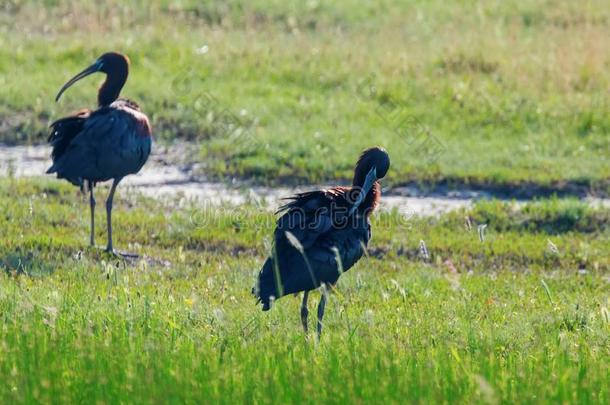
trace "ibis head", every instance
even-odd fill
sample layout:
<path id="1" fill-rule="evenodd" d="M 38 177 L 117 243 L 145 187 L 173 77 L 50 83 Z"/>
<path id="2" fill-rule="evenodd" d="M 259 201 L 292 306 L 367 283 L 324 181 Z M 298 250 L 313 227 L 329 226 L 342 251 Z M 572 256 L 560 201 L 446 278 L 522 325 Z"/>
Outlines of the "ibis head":
<path id="1" fill-rule="evenodd" d="M 116 52 L 108 52 L 99 57 L 95 62 L 75 76 L 63 85 L 56 97 L 57 102 L 63 93 L 76 82 L 94 73 L 99 72 L 106 74 L 106 79 L 98 91 L 98 103 L 101 107 L 109 105 L 117 99 L 127 79 L 129 68 L 129 60 L 127 56 Z"/>
<path id="2" fill-rule="evenodd" d="M 362 153 L 356 165 L 354 172 L 353 185 L 353 189 L 358 191 L 351 209 L 350 214 L 358 209 L 365 200 L 369 197 L 370 201 L 364 204 L 367 209 L 375 206 L 379 197 L 379 191 L 375 190 L 378 180 L 384 178 L 388 171 L 390 166 L 390 161 L 388 153 L 382 147 L 374 147 L 366 150 Z M 374 192 L 370 193 L 372 189 Z"/>

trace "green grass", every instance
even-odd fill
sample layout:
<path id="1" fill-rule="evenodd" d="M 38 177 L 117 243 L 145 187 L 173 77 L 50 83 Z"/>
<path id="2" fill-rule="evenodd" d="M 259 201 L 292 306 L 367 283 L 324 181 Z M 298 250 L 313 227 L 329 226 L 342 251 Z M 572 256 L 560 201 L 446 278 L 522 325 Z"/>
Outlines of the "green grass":
<path id="1" fill-rule="evenodd" d="M 285 297 L 267 314 L 260 311 L 249 291 L 266 254 L 274 216 L 249 205 L 236 209 L 201 209 L 160 204 L 140 197 L 119 192 L 115 212 L 116 246 L 143 254 L 140 262 L 123 262 L 86 247 L 88 206 L 73 188 L 55 181 L 1 179 L 0 185 L 0 302 L 0 401 L 4 403 L 62 402 L 113 403 L 352 403 L 357 402 L 608 403 L 610 362 L 609 213 L 571 200 L 536 201 L 519 210 L 499 202 L 480 203 L 472 209 L 436 218 L 403 220 L 395 213 L 376 214 L 369 256 L 343 276 L 329 302 L 322 341 L 306 340 L 300 328 L 297 298 Z M 431 258 L 426 262 L 417 254 L 420 239 L 427 244 Z M 481 242 L 476 226 L 487 223 L 485 236 Z M 99 229 L 98 244 L 103 242 L 103 229 Z"/>
<path id="2" fill-rule="evenodd" d="M 270 247 L 274 215 L 255 206 L 207 208 L 158 202 L 121 189 L 115 205 L 115 246 L 143 255 L 141 260 L 123 261 L 88 247 L 88 205 L 74 188 L 54 180 L 21 180 L 0 178 L 0 403 L 432 403 L 610 403 L 610 211 L 569 199 L 534 200 L 518 209 L 514 204 L 491 201 L 436 218 L 403 218 L 395 212 L 376 214 L 368 256 L 342 277 L 328 304 L 323 339 L 305 338 L 300 326 L 298 298 L 284 297 L 266 314 L 256 307 L 250 289 Z M 603 0 L 580 2 L 539 0 L 494 2 L 395 1 L 163 0 L 78 4 L 64 0 L 7 0 L 0 7 L 0 144 L 45 143 L 49 122 L 70 112 L 94 104 L 98 76 L 75 85 L 57 105 L 52 100 L 63 83 L 108 49 L 128 53 L 133 67 L 123 95 L 137 101 L 151 118 L 157 143 L 187 142 L 186 159 L 199 163 L 200 174 L 216 179 L 240 178 L 268 184 L 322 182 L 349 178 L 359 151 L 376 143 L 387 147 L 393 161 L 387 185 L 418 183 L 479 186 L 510 192 L 516 189 L 610 193 L 610 118 L 608 114 L 610 79 L 610 11 Z M 97 244 L 104 244 L 105 229 L 101 203 L 97 219 Z M 432 139 L 442 146 L 436 156 L 425 151 Z M 431 254 L 426 260 L 419 251 L 422 240 Z M 310 301 L 311 327 L 316 305 Z"/>
<path id="3" fill-rule="evenodd" d="M 387 147 L 393 160 L 388 182 L 394 185 L 415 182 L 462 184 L 506 188 L 536 185 L 559 190 L 574 186 L 608 194 L 610 185 L 610 120 L 608 112 L 610 13 L 603 0 L 576 3 L 568 1 L 447 2 L 435 1 L 326 2 L 314 1 L 173 1 L 129 2 L 110 1 L 94 6 L 63 1 L 10 0 L 0 10 L 0 143 L 44 142 L 48 122 L 78 108 L 95 105 L 96 80 L 90 79 L 71 90 L 58 105 L 52 101 L 62 83 L 108 49 L 122 50 L 132 58 L 132 73 L 123 94 L 138 101 L 151 118 L 157 141 L 185 140 L 195 142 L 192 159 L 202 163 L 201 172 L 212 178 L 240 177 L 267 183 L 309 183 L 349 177 L 357 155 L 365 147 L 378 143 Z M 435 160 L 420 147 L 429 134 L 444 145 Z"/>

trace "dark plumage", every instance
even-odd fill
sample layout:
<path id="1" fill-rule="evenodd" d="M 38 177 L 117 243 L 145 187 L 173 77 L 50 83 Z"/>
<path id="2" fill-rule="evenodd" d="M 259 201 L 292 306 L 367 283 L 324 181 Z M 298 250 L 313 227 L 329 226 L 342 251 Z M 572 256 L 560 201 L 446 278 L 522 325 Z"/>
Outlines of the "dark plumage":
<path id="1" fill-rule="evenodd" d="M 75 115 L 58 120 L 51 125 L 53 131 L 49 140 L 53 148 L 52 153 L 53 163 L 46 173 L 57 173 L 57 177 L 65 179 L 75 185 L 82 186 L 85 180 L 96 183 L 124 177 L 138 172 L 146 162 L 151 150 L 150 126 L 146 118 L 133 103 L 120 99 L 107 106 L 103 106 L 93 112 L 84 110 Z"/>
<path id="2" fill-rule="evenodd" d="M 95 72 L 106 73 L 106 79 L 100 88 L 98 94 L 98 109 L 94 111 L 88 109 L 84 109 L 73 115 L 58 120 L 51 124 L 51 133 L 48 140 L 52 147 L 51 155 L 53 163 L 46 173 L 56 173 L 57 177 L 65 179 L 82 188 L 88 186 L 90 194 L 91 216 L 91 228 L 90 243 L 94 246 L 94 211 L 95 203 L 93 188 L 97 182 L 114 180 L 106 203 L 108 230 L 108 239 L 107 250 L 113 252 L 111 215 L 113 198 L 117 186 L 123 177 L 139 172 L 147 160 L 151 150 L 152 143 L 150 123 L 137 104 L 125 99 L 117 99 L 128 77 L 129 59 L 122 54 L 111 52 L 103 55 L 93 64 L 66 83 L 57 95 L 57 101 L 65 90 L 77 81 Z"/>
<path id="3" fill-rule="evenodd" d="M 54 162 L 63 155 L 73 139 L 82 129 L 85 122 L 91 114 L 91 110 L 87 109 L 84 109 L 71 116 L 65 117 L 57 120 L 50 125 L 51 133 L 48 138 L 48 141 L 52 147 L 52 152 L 51 156 L 53 161 Z"/>
<path id="4" fill-rule="evenodd" d="M 307 309 L 306 305 L 308 292 L 323 285 L 334 286 L 342 272 L 349 270 L 362 256 L 371 236 L 369 216 L 378 204 L 380 197 L 380 187 L 378 181 L 386 175 L 390 164 L 388 153 L 381 148 L 376 147 L 364 151 L 356 164 L 352 187 L 340 187 L 297 194 L 278 210 L 279 217 L 274 234 L 274 247 L 271 255 L 264 264 L 259 274 L 257 286 L 253 291 L 265 310 L 269 310 L 272 299 L 301 291 L 305 292 L 302 309 L 303 327 L 307 330 Z M 325 293 L 320 304 L 318 330 L 320 334 L 325 301 Z"/>

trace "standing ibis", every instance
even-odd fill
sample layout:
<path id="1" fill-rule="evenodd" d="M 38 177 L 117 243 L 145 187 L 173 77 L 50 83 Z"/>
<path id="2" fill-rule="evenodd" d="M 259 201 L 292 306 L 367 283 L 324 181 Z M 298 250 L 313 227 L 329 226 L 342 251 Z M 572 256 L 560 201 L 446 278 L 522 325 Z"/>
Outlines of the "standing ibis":
<path id="1" fill-rule="evenodd" d="M 378 146 L 364 151 L 357 162 L 351 187 L 335 187 L 328 189 L 301 193 L 289 198 L 289 202 L 279 208 L 277 213 L 281 215 L 277 221 L 274 237 L 274 244 L 271 256 L 267 259 L 258 275 L 257 287 L 252 291 L 263 305 L 263 311 L 269 310 L 273 300 L 289 294 L 304 292 L 301 308 L 301 321 L 306 334 L 308 313 L 307 302 L 309 291 L 322 287 L 322 295 L 318 308 L 317 332 L 319 337 L 322 330 L 322 320 L 327 297 L 326 288 L 334 286 L 342 272 L 349 270 L 362 256 L 371 236 L 370 215 L 379 203 L 381 194 L 379 180 L 385 176 L 390 166 L 390 160 L 386 151 Z"/>
<path id="2" fill-rule="evenodd" d="M 135 102 L 126 99 L 118 98 L 121 90 L 127 80 L 129 68 L 129 59 L 124 55 L 113 51 L 102 55 L 91 65 L 68 81 L 60 90 L 56 98 L 57 102 L 63 92 L 79 80 L 93 73 L 101 72 L 106 74 L 106 78 L 98 92 L 98 109 L 94 110 L 84 109 L 75 114 L 58 120 L 51 124 L 51 133 L 48 140 L 52 147 L 52 165 L 46 173 L 56 173 L 58 178 L 62 178 L 84 189 L 88 188 L 91 214 L 90 243 L 94 247 L 94 215 L 95 207 L 94 188 L 96 183 L 112 180 L 112 184 L 106 203 L 108 238 L 106 250 L 113 253 L 112 225 L 111 217 L 114 194 L 119 183 L 125 176 L 139 172 L 147 160 L 152 147 L 151 127 L 148 119 Z"/>

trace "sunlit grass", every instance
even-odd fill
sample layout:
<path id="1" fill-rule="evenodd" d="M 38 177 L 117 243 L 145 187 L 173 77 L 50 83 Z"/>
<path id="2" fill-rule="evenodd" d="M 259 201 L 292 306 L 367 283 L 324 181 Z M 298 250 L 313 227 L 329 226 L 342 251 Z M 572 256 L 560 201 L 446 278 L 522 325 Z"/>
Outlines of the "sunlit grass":
<path id="1" fill-rule="evenodd" d="M 267 251 L 264 240 L 272 234 L 273 215 L 250 207 L 203 212 L 195 207 L 178 208 L 120 192 L 116 203 L 116 246 L 142 254 L 142 261 L 126 262 L 87 247 L 87 203 L 72 187 L 54 181 L 1 180 L 0 184 L 0 270 L 0 379 L 0 401 L 4 403 L 63 402 L 147 403 L 172 402 L 342 403 L 362 401 L 469 402 L 608 402 L 610 303 L 608 272 L 608 210 L 591 209 L 576 201 L 537 202 L 518 210 L 500 203 L 479 204 L 473 210 L 431 219 L 402 220 L 394 213 L 377 214 L 369 256 L 342 277 L 336 292 L 331 295 L 321 342 L 305 338 L 300 326 L 298 298 L 284 297 L 266 314 L 256 307 L 250 290 Z M 424 239 L 430 254 L 428 261 L 418 255 L 419 241 Z M 487 223 L 485 241 L 480 242 L 476 227 Z"/>
<path id="2" fill-rule="evenodd" d="M 116 248 L 140 254 L 140 260 L 124 261 L 88 246 L 88 205 L 75 188 L 54 180 L 0 180 L 0 403 L 491 403 L 610 403 L 610 212 L 575 200 L 549 199 L 522 205 L 491 201 L 437 218 L 403 218 L 395 212 L 376 213 L 368 256 L 343 275 L 327 306 L 323 339 L 306 338 L 301 330 L 298 298 L 284 297 L 267 313 L 260 312 L 250 291 L 268 251 L 274 224 L 273 214 L 252 204 L 206 209 L 186 203 L 160 203 L 120 188 L 114 216 Z M 609 193 L 610 12 L 604 1 L 402 2 L 238 0 L 222 1 L 177 0 L 81 2 L 62 0 L 7 0 L 0 7 L 0 143 L 44 143 L 49 122 L 74 110 L 95 104 L 96 79 L 75 85 L 58 105 L 52 101 L 61 84 L 109 48 L 129 54 L 133 67 L 123 95 L 137 101 L 152 120 L 157 142 L 192 141 L 189 157 L 207 178 L 241 178 L 266 183 L 310 183 L 349 178 L 360 150 L 377 143 L 387 147 L 393 161 L 386 185 L 411 182 L 492 187 L 510 193 L 518 187 Z M 433 137 L 443 145 L 437 159 L 431 159 L 418 142 Z M 96 239 L 101 246 L 105 237 L 103 209 L 98 210 Z M 317 292 L 310 300 L 310 327 L 314 321 Z"/>
<path id="3" fill-rule="evenodd" d="M 507 187 L 533 183 L 561 189 L 567 181 L 581 188 L 607 192 L 610 173 L 606 153 L 610 146 L 608 113 L 608 40 L 610 16 L 604 2 L 537 2 L 466 3 L 382 1 L 363 5 L 358 2 L 227 2 L 155 1 L 137 6 L 107 1 L 104 6 L 73 5 L 62 0 L 45 6 L 29 1 L 12 1 L 0 14 L 0 82 L 4 88 L 0 98 L 0 142 L 43 142 L 49 121 L 83 106 L 94 106 L 96 79 L 75 86 L 59 105 L 52 100 L 62 83 L 107 49 L 120 49 L 131 56 L 133 69 L 123 95 L 136 99 L 152 119 L 157 141 L 178 139 L 198 141 L 199 152 L 193 158 L 203 163 L 201 170 L 206 176 L 220 178 L 239 176 L 263 182 L 313 182 L 349 177 L 355 158 L 363 148 L 377 143 L 389 148 L 393 166 L 387 181 L 392 184 L 420 181 Z M 420 145 L 421 130 L 406 123 L 416 120 L 443 145 L 437 160 L 431 158 Z M 377 93 L 366 97 L 359 86 L 371 79 Z M 235 121 L 246 134 L 235 135 Z"/>

